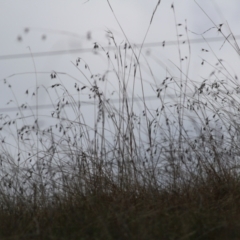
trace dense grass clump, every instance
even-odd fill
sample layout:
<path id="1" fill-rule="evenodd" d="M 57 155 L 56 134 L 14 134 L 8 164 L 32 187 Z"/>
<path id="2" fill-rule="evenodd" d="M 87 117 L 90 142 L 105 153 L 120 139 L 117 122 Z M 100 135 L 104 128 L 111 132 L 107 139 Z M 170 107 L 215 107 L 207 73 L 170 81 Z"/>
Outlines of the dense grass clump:
<path id="1" fill-rule="evenodd" d="M 189 75 L 189 68 L 191 49 L 188 41 L 188 56 L 183 57 L 179 34 L 177 38 L 179 59 L 178 74 L 174 74 L 166 68 L 166 77 L 160 78 L 155 76 L 150 65 L 151 55 L 145 56 L 142 52 L 143 43 L 139 49 L 129 42 L 127 36 L 124 43 L 119 45 L 111 31 L 107 31 L 111 46 L 104 47 L 94 42 L 93 52 L 98 56 L 105 57 L 108 69 L 101 73 L 94 73 L 87 62 L 80 57 L 72 64 L 81 74 L 80 80 L 66 73 L 55 72 L 47 73 L 52 82 L 51 87 L 38 86 L 37 75 L 42 73 L 33 72 L 37 83 L 34 89 L 26 89 L 25 94 L 36 100 L 36 106 L 31 108 L 28 104 L 18 103 L 10 82 L 12 77 L 4 78 L 3 85 L 12 93 L 14 98 L 10 103 L 15 103 L 18 111 L 15 117 L 2 114 L 0 121 L 1 138 L 0 155 L 0 239 L 240 239 L 240 181 L 238 168 L 240 152 L 239 143 L 239 122 L 240 100 L 238 96 L 240 85 L 236 74 L 231 73 L 220 58 L 214 66 L 203 59 L 200 65 L 208 65 L 212 67 L 211 73 L 200 82 L 192 79 Z M 43 105 L 39 105 L 38 90 L 44 90 L 51 101 L 53 111 L 47 116 L 41 113 Z M 224 35 L 221 24 L 213 26 L 228 44 L 239 54 L 237 42 L 233 43 Z M 146 92 L 151 92 L 156 101 L 155 105 L 150 106 Z M 40 120 L 44 118 L 50 125 L 45 128 L 41 127 Z M 71 90 L 63 83 L 66 79 L 73 82 Z M 188 40 L 187 26 L 176 23 L 176 29 L 183 26 Z M 150 20 L 150 28 L 160 0 Z M 151 76 L 152 81 L 146 79 L 146 71 Z M 183 61 L 187 62 L 187 68 L 183 67 Z M 86 112 L 85 104 L 89 104 Z M 28 109 L 31 114 L 25 114 Z M 175 18 L 175 11 L 172 5 Z"/>
<path id="2" fill-rule="evenodd" d="M 236 239 L 240 238 L 239 225 L 240 218 L 239 213 L 240 200 L 239 182 L 234 179 L 229 179 L 224 182 L 215 182 L 211 181 L 198 184 L 191 188 L 187 187 L 177 191 L 173 191 L 150 189 L 139 189 L 139 193 L 131 191 L 124 191 L 116 186 L 111 188 L 112 193 L 94 193 L 84 196 L 79 192 L 67 196 L 61 195 L 56 196 L 51 204 L 42 207 L 22 202 L 15 203 L 6 211 L 1 210 L 1 238 L 4 239 L 10 235 L 14 239 Z"/>

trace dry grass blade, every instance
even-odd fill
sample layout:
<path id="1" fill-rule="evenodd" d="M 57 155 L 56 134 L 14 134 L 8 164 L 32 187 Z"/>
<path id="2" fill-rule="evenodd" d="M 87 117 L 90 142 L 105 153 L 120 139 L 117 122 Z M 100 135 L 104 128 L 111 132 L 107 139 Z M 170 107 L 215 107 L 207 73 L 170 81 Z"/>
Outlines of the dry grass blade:
<path id="1" fill-rule="evenodd" d="M 159 0 L 155 8 L 150 21 L 150 25 L 152 23 L 154 16 L 161 2 L 161 0 Z"/>

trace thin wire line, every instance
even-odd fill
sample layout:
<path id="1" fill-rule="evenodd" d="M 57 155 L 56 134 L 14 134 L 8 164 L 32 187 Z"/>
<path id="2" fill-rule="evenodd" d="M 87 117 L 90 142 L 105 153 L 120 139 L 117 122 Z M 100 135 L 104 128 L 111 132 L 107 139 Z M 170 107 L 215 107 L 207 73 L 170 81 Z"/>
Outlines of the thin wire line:
<path id="1" fill-rule="evenodd" d="M 4 55 L 0 56 L 0 60 L 9 59 L 17 59 L 22 58 L 37 57 L 50 56 L 67 54 L 71 53 L 84 52 L 92 52 L 95 50 L 92 48 L 80 48 L 82 49 L 62 50 L 58 51 L 38 52 L 30 54 L 22 54 Z M 47 109 L 55 107 L 53 106 L 55 105 L 45 104 L 46 105 L 41 105 L 35 106 L 37 105 L 29 106 L 20 110 L 25 110 L 34 109 L 38 107 L 38 109 Z M 153 47 L 162 46 L 163 42 L 156 42 L 154 43 L 146 43 L 142 46 L 141 44 L 135 44 L 134 47 L 144 47 L 142 48 Z M 0 108 L 0 112 L 8 112 L 19 111 L 19 107 L 12 107 L 8 108 Z M 213 37 L 215 38 L 211 38 L 205 39 L 209 42 L 213 42 L 220 41 L 224 39 L 223 37 Z M 176 45 L 178 41 L 164 41 L 164 46 L 164 47 L 167 46 Z M 203 39 L 192 39 L 191 38 L 190 43 L 198 43 L 205 42 L 205 40 Z M 81 105 L 94 105 L 94 101 L 83 101 L 85 102 L 80 102 Z M 157 96 L 149 96 L 145 98 L 147 101 L 154 100 L 158 100 Z M 122 99 L 114 99 L 109 101 L 113 102 L 112 103 L 118 102 Z M 117 48 L 113 47 L 109 47 L 108 45 L 107 49 L 110 50 L 114 50 Z M 132 101 L 141 101 L 141 99 L 137 98 L 133 98 Z M 168 95 L 166 96 L 172 98 L 177 97 L 174 95 Z M 240 35 L 236 35 L 234 39 L 240 39 Z M 180 44 L 185 44 L 187 40 L 182 40 Z M 68 105 L 64 105 L 68 107 L 70 106 Z M 99 50 L 101 50 L 100 47 Z"/>
<path id="2" fill-rule="evenodd" d="M 92 52 L 96 51 L 96 49 L 90 48 L 79 48 L 81 49 L 76 49 L 64 50 L 54 51 L 38 52 L 32 53 L 33 57 L 34 57 L 55 56 L 60 55 L 75 53 L 85 53 Z M 164 47 L 175 45 L 177 44 L 177 41 L 164 41 L 162 42 L 158 42 L 146 43 L 142 46 L 141 44 L 133 44 L 133 46 L 138 48 L 142 47 L 144 47 L 142 48 L 163 46 L 163 42 L 164 43 Z M 17 59 L 24 58 L 28 58 L 32 57 L 31 54 L 10 54 L 8 55 L 2 55 L 0 56 L 0 60 Z M 205 39 L 209 42 L 216 42 L 221 41 L 226 38 L 222 37 L 214 37 Z M 196 43 L 200 43 L 205 42 L 205 40 L 201 38 L 197 39 L 193 39 L 189 40 L 191 44 L 192 43 L 194 44 Z M 104 48 L 110 51 L 115 50 L 116 48 L 112 46 L 108 46 Z M 182 45 L 187 43 L 189 41 L 185 40 L 181 40 L 180 44 Z M 240 35 L 236 35 L 234 39 L 240 39 Z M 102 49 L 98 47 L 98 51 L 102 51 Z"/>
<path id="3" fill-rule="evenodd" d="M 56 107 L 56 105 L 48 104 L 45 104 L 41 105 L 37 105 L 39 106 L 34 105 L 30 106 L 25 105 L 22 107 L 14 107 L 4 108 L 0 108 L 0 113 L 7 112 L 19 111 L 21 108 L 21 111 L 31 110 L 35 109 L 36 107 L 40 110 L 43 109 L 47 109 Z M 77 101 L 75 102 L 79 104 L 82 106 L 89 105 L 93 105 L 98 103 L 94 103 L 94 101 Z M 148 96 L 144 98 L 147 101 L 157 100 L 160 99 L 156 96 Z M 138 97 L 134 97 L 136 98 L 129 98 L 127 99 L 131 100 L 135 102 L 137 101 L 141 101 L 143 100 Z M 112 103 L 117 103 L 120 101 L 122 101 L 122 99 L 110 99 L 109 101 Z M 169 94 L 164 97 L 172 98 L 176 98 L 176 95 L 172 94 Z M 64 107 L 69 107 L 71 106 L 70 102 L 69 104 L 64 104 Z M 27 108 L 23 107 L 26 106 L 27 106 Z"/>

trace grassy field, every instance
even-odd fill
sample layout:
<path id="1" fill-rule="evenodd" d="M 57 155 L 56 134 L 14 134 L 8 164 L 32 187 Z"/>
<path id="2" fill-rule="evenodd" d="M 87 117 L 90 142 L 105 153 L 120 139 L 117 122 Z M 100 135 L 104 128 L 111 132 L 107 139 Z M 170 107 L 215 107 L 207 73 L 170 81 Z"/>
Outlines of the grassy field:
<path id="1" fill-rule="evenodd" d="M 164 78 L 155 77 L 149 64 L 142 65 L 142 59 L 148 63 L 140 49 L 136 49 L 129 41 L 123 30 L 125 37 L 125 43 L 119 46 L 116 42 L 113 34 L 109 30 L 108 34 L 115 51 L 109 52 L 96 42 L 93 50 L 98 52 L 107 60 L 109 68 L 101 74 L 93 74 L 89 64 L 79 57 L 74 64 L 85 84 L 65 73 L 53 72 L 48 74 L 53 83 L 50 88 L 44 88 L 50 99 L 54 109 L 47 119 L 55 123 L 43 130 L 38 123 L 41 108 L 31 109 L 31 115 L 24 115 L 24 110 L 29 105 L 21 105 L 15 98 L 18 114 L 13 118 L 2 114 L 0 121 L 0 239 L 120 239 L 187 239 L 240 239 L 240 181 L 238 168 L 240 152 L 239 145 L 239 116 L 240 106 L 238 77 L 230 71 L 220 58 L 215 65 L 202 59 L 201 65 L 210 65 L 213 69 L 202 82 L 193 81 L 188 74 L 190 63 L 190 42 L 188 52 L 183 54 L 180 44 L 178 48 L 179 57 L 178 76 L 173 75 L 169 70 Z M 153 94 L 158 100 L 157 110 L 148 106 L 144 76 L 145 67 L 154 80 L 151 86 Z M 95 103 L 91 125 L 79 102 L 82 96 L 87 97 Z M 222 32 L 222 25 L 217 24 L 213 26 L 226 42 L 239 55 L 239 50 L 236 40 L 233 45 Z M 118 95 L 117 102 L 103 89 L 113 76 L 116 82 L 111 85 Z M 62 80 L 63 75 L 74 81 L 74 94 L 67 89 Z M 38 85 L 36 76 L 35 92 L 26 89 L 25 94 L 35 99 L 38 107 Z M 4 79 L 4 86 L 15 96 L 9 78 Z M 181 26 L 175 21 L 177 34 L 179 26 L 186 30 L 185 36 L 188 40 L 187 26 Z M 150 27 L 160 3 L 159 1 L 153 13 L 149 26 Z M 141 98 L 134 100 L 138 94 L 136 88 L 141 90 Z M 183 59 L 187 64 L 187 68 L 182 66 Z M 176 20 L 174 5 L 171 6 Z"/>
<path id="2" fill-rule="evenodd" d="M 75 190 L 73 194 L 68 192 L 64 195 L 55 196 L 52 204 L 41 207 L 26 203 L 22 199 L 8 207 L 8 211 L 1 211 L 1 239 L 239 239 L 240 235 L 239 226 L 240 214 L 239 216 L 240 197 L 239 182 L 231 176 L 226 180 L 226 176 L 213 180 L 205 180 L 205 182 L 195 184 L 191 189 L 188 185 L 176 191 L 155 189 L 147 187 L 138 190 L 136 194 L 136 186 L 131 186 L 129 190 L 124 190 L 110 182 L 104 185 L 105 189 L 101 191 L 96 189 L 93 182 L 93 193 L 87 195 Z M 107 187 L 109 193 L 105 193 Z"/>

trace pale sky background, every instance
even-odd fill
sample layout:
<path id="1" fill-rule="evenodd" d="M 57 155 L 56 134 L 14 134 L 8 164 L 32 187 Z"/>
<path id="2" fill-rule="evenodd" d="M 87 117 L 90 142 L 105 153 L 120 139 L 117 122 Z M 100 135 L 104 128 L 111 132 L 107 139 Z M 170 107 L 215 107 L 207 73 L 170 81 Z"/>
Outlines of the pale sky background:
<path id="1" fill-rule="evenodd" d="M 85 0 L 0 0 L 0 29 L 1 33 L 0 44 L 0 56 L 15 54 L 30 54 L 29 46 L 32 53 L 40 52 L 86 48 L 92 48 L 95 41 L 107 47 L 106 29 L 110 29 L 114 34 L 119 44 L 125 39 L 108 5 L 106 0 L 91 0 L 85 3 Z M 180 0 L 176 1 L 162 0 L 156 13 L 145 43 L 177 40 L 173 12 L 170 5 L 174 2 L 177 22 L 184 24 L 186 18 L 189 29 L 200 34 L 213 26 L 213 24 L 193 0 Z M 26 88 L 33 92 L 35 84 L 35 74 L 24 74 L 34 71 L 33 58 L 20 58 L 18 59 L 0 59 L 0 108 L 15 107 L 13 103 L 6 105 L 8 101 L 15 98 L 3 83 L 3 79 L 7 79 L 13 90 L 18 103 L 30 102 L 33 106 L 35 102 L 25 95 Z M 159 0 L 109 0 L 121 25 L 130 41 L 134 43 L 141 43 L 148 27 L 153 12 Z M 50 80 L 50 73 L 54 71 L 67 73 L 81 80 L 83 78 L 71 62 L 75 62 L 79 56 L 87 62 L 94 73 L 104 72 L 108 62 L 90 52 L 88 53 L 75 53 L 55 56 L 33 57 L 38 75 L 38 84 L 48 87 L 57 82 Z M 198 0 L 199 4 L 209 15 L 216 24 L 228 23 L 235 36 L 240 34 L 239 26 L 240 22 L 240 0 Z M 200 82 L 209 72 L 203 71 L 201 67 L 201 58 L 205 58 L 213 63 L 217 61 L 212 53 L 205 54 L 201 53 L 202 48 L 210 49 L 206 43 L 192 44 L 192 55 L 189 76 Z M 173 73 L 178 74 L 169 60 L 179 65 L 177 45 L 163 48 L 159 46 L 151 49 L 151 53 L 166 65 Z M 223 42 L 209 43 L 218 57 L 225 59 L 232 70 L 239 74 L 239 58 L 232 48 L 225 46 L 219 51 Z M 165 77 L 165 71 L 149 59 L 151 65 L 156 78 L 161 82 Z M 74 81 L 66 77 L 62 79 L 66 87 L 73 90 Z M 47 95 L 40 91 L 39 104 L 45 104 L 49 103 Z M 207 38 L 222 36 L 214 29 L 203 35 Z M 184 27 L 180 27 L 179 34 L 185 34 L 181 39 L 186 39 Z M 189 39 L 202 38 L 189 32 Z M 146 95 L 152 96 L 154 92 L 147 88 Z M 226 34 L 230 33 L 224 25 L 222 29 Z M 87 32 L 91 32 L 91 40 L 87 39 Z M 183 48 L 183 56 L 187 55 L 187 48 Z M 40 74 L 40 72 L 47 72 L 47 74 Z M 27 28 L 28 32 L 23 31 Z"/>

